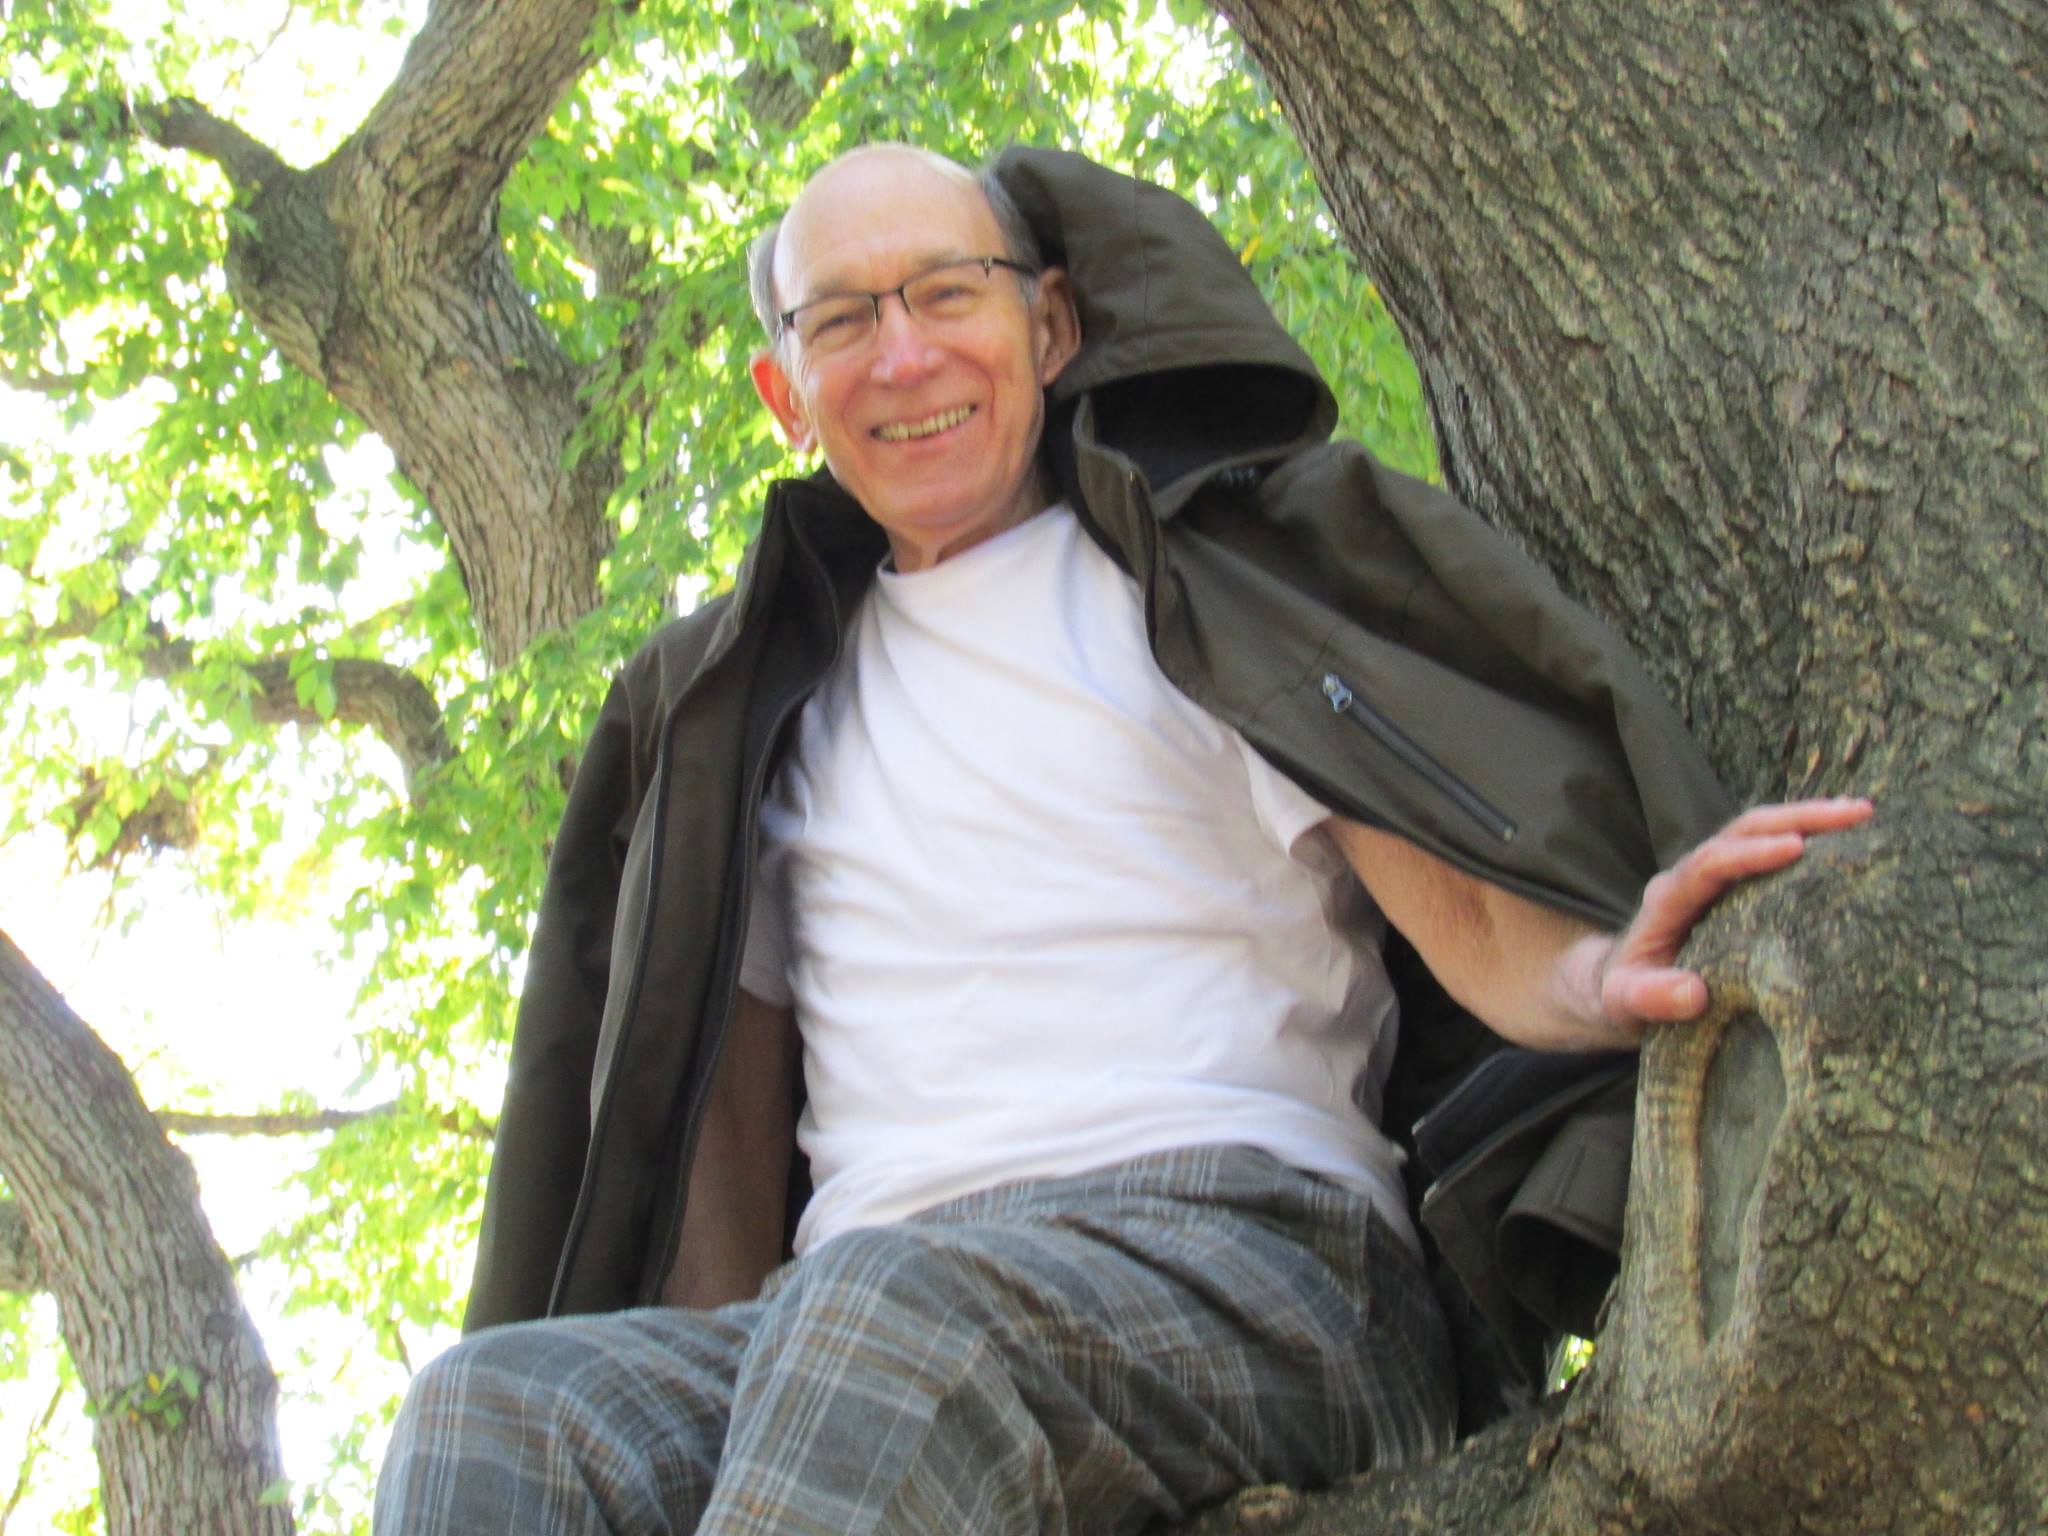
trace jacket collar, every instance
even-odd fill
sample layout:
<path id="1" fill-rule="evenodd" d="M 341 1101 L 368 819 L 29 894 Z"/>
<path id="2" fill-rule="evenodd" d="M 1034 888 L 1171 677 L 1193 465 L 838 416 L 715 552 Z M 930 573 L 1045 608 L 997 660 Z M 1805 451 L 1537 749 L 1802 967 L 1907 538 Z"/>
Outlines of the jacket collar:
<path id="1" fill-rule="evenodd" d="M 759 534 L 749 545 L 736 576 L 731 605 L 721 623 L 722 641 L 761 621 L 776 602 L 808 600 L 798 566 L 813 562 L 829 585 L 840 614 L 847 614 L 865 591 L 888 548 L 885 534 L 822 466 L 806 476 L 775 481 L 767 495 Z"/>

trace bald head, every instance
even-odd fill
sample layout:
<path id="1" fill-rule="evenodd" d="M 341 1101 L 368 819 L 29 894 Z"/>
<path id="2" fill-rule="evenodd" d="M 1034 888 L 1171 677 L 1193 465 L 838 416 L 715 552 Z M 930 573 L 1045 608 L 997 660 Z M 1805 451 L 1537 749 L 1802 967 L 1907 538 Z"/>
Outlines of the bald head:
<path id="1" fill-rule="evenodd" d="M 847 208 L 858 208 L 874 195 L 899 195 L 905 183 L 925 182 L 933 195 L 973 198 L 987 211 L 1003 255 L 1034 270 L 1043 264 L 1040 247 L 1027 221 L 990 171 L 974 172 L 942 154 L 907 144 L 881 143 L 859 147 L 836 158 L 811 177 L 783 217 L 756 238 L 750 253 L 749 286 L 754 309 L 771 342 L 779 341 L 779 315 L 791 290 L 790 251 L 792 246 L 829 246 L 835 222 Z"/>

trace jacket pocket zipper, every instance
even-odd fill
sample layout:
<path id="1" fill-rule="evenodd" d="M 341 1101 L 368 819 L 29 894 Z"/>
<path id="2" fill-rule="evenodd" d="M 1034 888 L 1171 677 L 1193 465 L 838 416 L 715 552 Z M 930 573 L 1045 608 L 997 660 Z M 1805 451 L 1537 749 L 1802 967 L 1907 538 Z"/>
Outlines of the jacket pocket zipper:
<path id="1" fill-rule="evenodd" d="M 1389 753 L 1432 785 L 1501 843 L 1513 842 L 1519 830 L 1516 824 L 1440 763 L 1380 711 L 1355 694 L 1339 675 L 1331 671 L 1322 677 L 1321 691 L 1334 713 L 1351 717 L 1366 729 Z"/>

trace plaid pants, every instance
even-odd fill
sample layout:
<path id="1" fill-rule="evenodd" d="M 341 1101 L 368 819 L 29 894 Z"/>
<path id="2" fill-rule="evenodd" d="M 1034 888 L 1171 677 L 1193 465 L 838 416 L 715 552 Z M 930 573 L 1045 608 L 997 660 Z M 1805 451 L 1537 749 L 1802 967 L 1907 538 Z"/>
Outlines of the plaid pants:
<path id="1" fill-rule="evenodd" d="M 469 1533 L 930 1533 L 1123 1532 L 1171 1521 L 1259 1481 L 1315 1486 L 1370 1466 L 1415 1462 L 1449 1446 L 1454 1415 L 1453 1370 L 1443 1326 L 1419 1262 L 1357 1195 L 1240 1146 L 1166 1152 L 1084 1175 L 1004 1186 L 947 1203 L 900 1224 L 846 1233 L 773 1274 L 759 1299 L 703 1313 L 657 1308 L 499 1327 L 468 1338 L 420 1373 L 402 1410 L 378 1488 L 375 1528 L 382 1536 Z"/>

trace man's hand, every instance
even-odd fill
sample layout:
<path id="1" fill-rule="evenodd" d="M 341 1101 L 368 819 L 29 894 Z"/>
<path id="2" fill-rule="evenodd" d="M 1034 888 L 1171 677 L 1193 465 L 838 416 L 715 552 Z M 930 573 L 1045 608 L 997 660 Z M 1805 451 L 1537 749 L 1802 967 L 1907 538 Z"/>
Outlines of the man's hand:
<path id="1" fill-rule="evenodd" d="M 1780 869 L 1799 858 L 1806 837 L 1861 824 L 1873 813 L 1869 800 L 1843 798 L 1761 806 L 1745 812 L 1648 883 L 1636 916 L 1620 936 L 1592 931 L 1587 925 L 1462 872 L 1398 837 L 1338 818 L 1326 825 L 1388 920 L 1405 934 L 1449 993 L 1493 1029 L 1515 1042 L 1540 1049 L 1581 1050 L 1634 1047 L 1649 1023 L 1699 1018 L 1709 1001 L 1703 979 L 1675 963 L 1694 926 L 1727 891 L 1744 880 Z"/>
<path id="2" fill-rule="evenodd" d="M 1868 799 L 1846 797 L 1757 806 L 1743 813 L 1647 884 L 1635 918 L 1619 937 L 1584 939 L 1566 960 L 1567 971 L 1592 963 L 1595 968 L 1587 978 L 1589 1003 L 1613 1024 L 1638 1035 L 1648 1023 L 1689 1021 L 1705 1013 L 1709 999 L 1704 979 L 1674 963 L 1694 927 L 1719 899 L 1740 882 L 1784 868 L 1800 857 L 1807 836 L 1853 827 L 1869 819 L 1874 808 Z"/>

